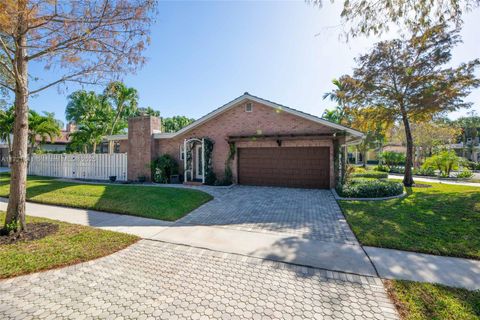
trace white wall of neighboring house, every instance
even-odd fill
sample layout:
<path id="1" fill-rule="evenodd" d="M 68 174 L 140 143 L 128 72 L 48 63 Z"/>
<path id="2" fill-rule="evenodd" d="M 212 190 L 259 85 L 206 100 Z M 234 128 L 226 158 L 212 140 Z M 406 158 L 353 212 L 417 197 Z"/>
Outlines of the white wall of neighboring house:
<path id="1" fill-rule="evenodd" d="M 65 152 L 66 150 L 66 144 L 41 144 L 39 147 L 41 150 L 49 152 Z"/>

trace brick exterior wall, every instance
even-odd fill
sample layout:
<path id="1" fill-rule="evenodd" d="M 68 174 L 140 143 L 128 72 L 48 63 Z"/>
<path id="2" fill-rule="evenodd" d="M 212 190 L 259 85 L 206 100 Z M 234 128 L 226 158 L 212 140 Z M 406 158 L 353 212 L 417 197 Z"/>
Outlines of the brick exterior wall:
<path id="1" fill-rule="evenodd" d="M 174 157 L 180 163 L 180 172 L 183 173 L 183 163 L 180 159 L 180 148 L 185 138 L 198 138 L 207 137 L 214 141 L 213 158 L 213 166 L 216 176 L 221 179 L 224 175 L 225 163 L 230 149 L 227 140 L 228 136 L 292 134 L 317 134 L 334 133 L 333 129 L 315 122 L 254 102 L 252 112 L 245 112 L 245 101 L 236 106 L 222 113 L 184 134 L 170 139 L 156 139 L 154 143 L 154 154 L 158 156 L 167 153 Z M 333 150 L 332 138 L 324 137 L 320 139 L 296 140 L 285 140 L 280 147 L 313 146 L 328 146 L 330 150 L 330 175 L 331 187 L 334 187 Z M 236 148 L 253 147 L 278 147 L 276 141 L 263 141 L 236 142 Z M 234 182 L 237 182 L 237 157 L 234 158 L 232 167 Z M 132 133 L 129 127 L 129 140 Z"/>
<path id="2" fill-rule="evenodd" d="M 127 157 L 128 167 L 127 174 L 128 180 L 135 181 L 141 176 L 146 176 L 147 181 L 151 181 L 151 174 L 150 163 L 155 155 L 155 143 L 152 135 L 154 131 L 160 130 L 160 118 L 149 116 L 138 116 L 140 117 L 130 118 L 128 124 L 128 134 Z M 120 148 L 122 150 L 122 144 Z"/>

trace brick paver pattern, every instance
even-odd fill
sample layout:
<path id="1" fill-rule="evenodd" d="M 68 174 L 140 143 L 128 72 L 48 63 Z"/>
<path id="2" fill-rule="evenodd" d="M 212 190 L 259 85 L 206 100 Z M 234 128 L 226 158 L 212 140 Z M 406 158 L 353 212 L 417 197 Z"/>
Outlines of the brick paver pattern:
<path id="1" fill-rule="evenodd" d="M 0 319 L 185 319 L 384 319 L 398 319 L 394 307 L 386 296 L 381 280 L 377 278 L 357 276 L 296 266 L 241 256 L 146 240 L 142 240 L 129 248 L 104 258 L 66 268 L 0 281 Z"/>
<path id="2" fill-rule="evenodd" d="M 287 234 L 315 240 L 343 243 L 358 244 L 357 240 L 346 222 L 339 206 L 329 190 L 315 190 L 266 187 L 236 186 L 230 189 L 215 193 L 215 199 L 202 206 L 177 222 L 179 223 L 218 226 L 248 231 Z"/>

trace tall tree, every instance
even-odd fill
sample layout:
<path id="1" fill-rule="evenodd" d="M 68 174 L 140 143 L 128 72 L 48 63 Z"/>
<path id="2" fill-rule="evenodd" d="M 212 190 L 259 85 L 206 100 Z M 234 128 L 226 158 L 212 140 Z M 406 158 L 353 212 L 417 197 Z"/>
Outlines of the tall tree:
<path id="1" fill-rule="evenodd" d="M 191 123 L 196 120 L 191 118 L 187 118 L 186 116 L 174 116 L 170 118 L 163 118 L 162 120 L 162 124 L 164 132 L 176 132 L 180 130 Z"/>
<path id="2" fill-rule="evenodd" d="M 400 0 L 378 1 L 351 0 L 349 1 L 343 1 L 343 9 L 341 13 L 342 25 L 346 36 L 373 35 L 380 35 L 386 32 L 393 26 L 398 26 L 403 30 L 407 29 L 414 32 L 418 32 L 420 28 L 432 27 L 441 23 L 449 23 L 458 26 L 462 23 L 462 14 L 476 8 L 480 5 L 480 0 L 422 0 L 410 1 Z M 324 0 L 312 0 L 310 1 L 319 6 L 323 5 Z"/>
<path id="3" fill-rule="evenodd" d="M 117 81 L 109 84 L 104 91 L 104 96 L 109 100 L 114 112 L 114 116 L 110 125 L 109 135 L 112 135 L 127 127 L 127 119 L 135 113 L 137 109 L 139 99 L 137 90 L 134 88 L 128 87 L 122 82 Z M 113 153 L 114 141 L 109 141 L 109 153 Z"/>
<path id="4" fill-rule="evenodd" d="M 148 30 L 152 20 L 152 11 L 156 4 L 154 0 L 135 0 L 131 1 L 115 0 L 81 1 L 4 0 L 0 3 L 0 53 L 10 62 L 1 64 L 2 72 L 8 75 L 5 81 L 0 78 L 0 86 L 9 89 L 15 96 L 15 113 L 14 138 L 10 160 L 11 164 L 11 173 L 10 194 L 5 223 L 5 229 L 9 226 L 14 226 L 13 231 L 20 231 L 26 229 L 25 216 L 25 206 L 28 138 L 28 97 L 53 86 L 71 81 L 82 83 L 96 83 L 122 73 L 135 71 L 137 66 L 145 62 L 142 53 L 148 41 Z M 57 78 L 52 81 L 42 81 L 44 75 L 33 75 L 28 67 L 35 62 L 49 70 L 56 70 L 51 74 Z M 30 84 L 29 79 L 40 79 L 33 88 Z"/>
<path id="5" fill-rule="evenodd" d="M 363 108 L 373 106 L 377 106 L 382 108 L 378 115 L 389 121 L 401 120 L 404 127 L 407 151 L 405 173 L 403 181 L 405 186 L 410 187 L 413 183 L 412 173 L 413 157 L 413 141 L 410 122 L 420 119 L 427 119 L 439 114 L 470 107 L 472 104 L 463 100 L 469 95 L 471 89 L 480 86 L 480 81 L 474 76 L 475 69 L 480 63 L 478 59 L 467 63 L 463 63 L 457 67 L 444 67 L 450 61 L 452 48 L 461 41 L 457 29 L 449 32 L 444 24 L 442 24 L 415 35 L 407 40 L 396 39 L 377 43 L 369 53 L 361 56 L 356 60 L 358 65 L 354 70 L 353 77 L 346 77 L 351 84 L 349 92 L 349 99 L 354 99 L 357 107 Z"/>

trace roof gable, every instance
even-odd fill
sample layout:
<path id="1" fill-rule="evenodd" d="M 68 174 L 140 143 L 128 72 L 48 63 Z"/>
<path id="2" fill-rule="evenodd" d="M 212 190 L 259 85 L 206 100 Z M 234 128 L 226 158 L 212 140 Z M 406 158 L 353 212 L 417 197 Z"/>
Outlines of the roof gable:
<path id="1" fill-rule="evenodd" d="M 293 115 L 315 122 L 339 131 L 343 131 L 357 138 L 363 138 L 364 134 L 356 130 L 346 127 L 298 110 L 284 106 L 274 102 L 257 97 L 245 92 L 243 95 L 218 108 L 204 116 L 178 131 L 174 133 L 165 133 L 155 134 L 155 138 L 171 138 L 185 133 L 197 127 L 224 112 L 240 104 L 249 100 L 272 108 L 278 110 L 284 111 Z"/>

